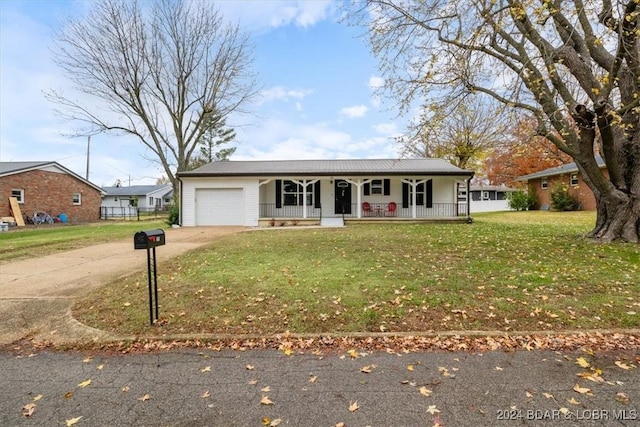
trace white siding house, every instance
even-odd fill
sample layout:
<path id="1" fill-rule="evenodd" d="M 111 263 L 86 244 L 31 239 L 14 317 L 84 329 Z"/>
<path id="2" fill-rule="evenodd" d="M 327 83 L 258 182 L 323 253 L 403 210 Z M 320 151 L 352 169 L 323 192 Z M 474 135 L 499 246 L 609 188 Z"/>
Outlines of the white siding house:
<path id="1" fill-rule="evenodd" d="M 380 220 L 469 219 L 468 202 L 458 202 L 458 190 L 467 186 L 473 172 L 458 168 L 440 159 L 417 159 L 363 160 L 349 160 L 246 161 L 213 162 L 195 170 L 178 174 L 180 182 L 180 222 L 182 226 L 229 225 L 259 226 L 288 221 L 292 222 L 319 223 L 328 218 L 339 218 L 345 221 L 366 220 Z"/>

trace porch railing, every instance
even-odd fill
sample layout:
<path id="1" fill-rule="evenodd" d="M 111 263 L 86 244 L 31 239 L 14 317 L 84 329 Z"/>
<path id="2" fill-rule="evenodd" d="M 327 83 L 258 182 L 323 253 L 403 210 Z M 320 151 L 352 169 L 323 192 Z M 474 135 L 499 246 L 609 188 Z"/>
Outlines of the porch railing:
<path id="1" fill-rule="evenodd" d="M 446 218 L 467 216 L 467 205 L 465 201 L 460 203 L 434 203 L 429 209 L 425 206 L 416 206 L 416 218 Z M 303 206 L 282 206 L 277 208 L 275 204 L 267 204 L 260 204 L 260 218 L 295 218 L 299 219 L 303 218 Z M 401 203 L 398 203 L 394 215 L 389 216 L 385 215 L 384 209 L 377 210 L 375 214 L 366 216 L 363 214 L 362 218 L 374 218 L 379 217 L 394 218 L 413 218 L 413 211 L 412 207 L 403 208 Z M 322 218 L 322 208 L 316 208 L 307 206 L 307 218 Z M 358 205 L 354 202 L 351 206 L 351 213 L 344 213 L 344 218 L 357 218 Z M 325 216 L 328 216 L 325 211 Z"/>

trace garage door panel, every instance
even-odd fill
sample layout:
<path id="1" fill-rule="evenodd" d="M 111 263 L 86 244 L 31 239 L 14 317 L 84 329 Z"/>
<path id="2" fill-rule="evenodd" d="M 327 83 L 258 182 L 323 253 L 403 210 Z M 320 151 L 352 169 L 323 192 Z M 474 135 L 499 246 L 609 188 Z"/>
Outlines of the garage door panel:
<path id="1" fill-rule="evenodd" d="M 196 225 L 244 225 L 245 219 L 244 192 L 242 188 L 217 188 L 215 189 L 196 189 Z"/>

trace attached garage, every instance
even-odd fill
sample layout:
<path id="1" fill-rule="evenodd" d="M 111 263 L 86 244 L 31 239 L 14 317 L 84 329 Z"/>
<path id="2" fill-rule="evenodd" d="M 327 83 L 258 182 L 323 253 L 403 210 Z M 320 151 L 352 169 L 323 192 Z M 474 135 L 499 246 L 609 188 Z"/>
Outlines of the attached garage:
<path id="1" fill-rule="evenodd" d="M 243 188 L 205 188 L 205 189 L 195 189 L 195 209 L 196 213 L 195 226 L 223 225 L 245 225 L 245 214 L 244 193 Z"/>

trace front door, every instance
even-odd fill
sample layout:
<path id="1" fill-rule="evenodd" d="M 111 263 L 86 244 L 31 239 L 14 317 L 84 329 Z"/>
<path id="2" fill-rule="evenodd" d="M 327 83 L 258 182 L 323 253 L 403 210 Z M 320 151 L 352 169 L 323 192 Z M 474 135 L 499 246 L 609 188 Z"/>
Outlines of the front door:
<path id="1" fill-rule="evenodd" d="M 334 181 L 335 207 L 335 214 L 351 214 L 351 184 L 344 180 L 338 180 L 338 179 Z"/>

